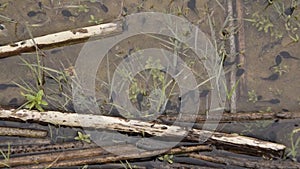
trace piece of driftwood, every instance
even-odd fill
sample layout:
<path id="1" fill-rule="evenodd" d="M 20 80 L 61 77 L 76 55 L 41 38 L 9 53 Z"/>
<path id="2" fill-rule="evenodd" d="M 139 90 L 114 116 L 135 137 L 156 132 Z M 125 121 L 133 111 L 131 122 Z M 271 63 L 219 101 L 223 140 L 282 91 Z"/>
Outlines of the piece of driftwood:
<path id="1" fill-rule="evenodd" d="M 8 110 L 1 109 L 0 112 L 0 118 L 5 119 L 11 119 L 13 118 L 24 121 L 30 120 L 31 121 L 50 123 L 56 125 L 62 125 L 74 127 L 81 127 L 101 129 L 112 130 L 122 132 L 134 133 L 142 135 L 156 136 L 160 137 L 181 138 L 186 135 L 185 140 L 197 142 L 209 136 L 207 141 L 213 144 L 227 148 L 230 146 L 230 151 L 234 147 L 241 149 L 245 153 L 249 152 L 252 154 L 268 156 L 282 156 L 286 147 L 283 145 L 260 140 L 253 138 L 231 134 L 222 133 L 203 130 L 193 129 L 187 131 L 185 127 L 175 126 L 170 126 L 163 124 L 158 124 L 136 120 L 130 120 L 121 118 L 97 115 L 87 114 L 67 113 L 63 113 L 55 111 L 40 112 L 33 110 L 24 110 L 26 109 L 16 110 L 14 109 Z M 245 147 L 247 151 L 244 151 Z"/>
<path id="2" fill-rule="evenodd" d="M 96 156 L 88 158 L 75 159 L 63 161 L 58 161 L 58 160 L 54 163 L 43 164 L 39 165 L 30 166 L 30 168 L 34 169 L 35 168 L 44 168 L 49 166 L 54 167 L 76 166 L 80 166 L 88 164 L 101 164 L 105 163 L 118 162 L 122 160 L 130 160 L 137 159 L 152 158 L 162 154 L 180 154 L 189 153 L 197 151 L 210 151 L 212 150 L 210 146 L 206 145 L 191 146 L 187 147 L 173 148 L 169 150 L 167 149 L 151 150 L 138 152 L 131 146 L 133 145 L 125 145 L 128 147 L 118 147 L 118 151 L 124 153 L 124 155 L 117 155 L 111 154 L 104 156 Z"/>
<path id="3" fill-rule="evenodd" d="M 22 128 L 10 127 L 6 127 L 0 126 L 0 136 L 15 136 L 22 137 L 39 138 L 43 138 L 47 136 L 47 131 L 43 130 L 29 129 Z"/>
<path id="4" fill-rule="evenodd" d="M 109 23 L 92 26 L 80 28 L 77 29 L 60 32 L 39 37 L 35 37 L 34 39 L 29 39 L 3 46 L 0 46 L 0 58 L 2 58 L 10 56 L 19 54 L 23 52 L 28 52 L 35 51 L 36 46 L 41 49 L 47 47 L 47 48 L 52 47 L 56 47 L 60 45 L 67 44 L 71 44 L 81 42 L 95 36 L 104 36 L 113 35 L 117 33 L 121 33 L 122 31 L 122 23 L 123 22 L 119 21 L 114 23 Z"/>
<path id="5" fill-rule="evenodd" d="M 192 153 L 191 154 L 190 152 L 189 157 L 215 163 L 226 165 L 235 166 L 246 168 L 252 168 L 267 169 L 265 168 L 272 169 L 298 169 L 300 168 L 300 164 L 294 162 L 288 161 L 264 160 L 255 160 L 255 161 L 250 159 L 231 157 L 224 157 L 207 155 Z"/>
<path id="6" fill-rule="evenodd" d="M 240 112 L 238 113 L 223 113 L 219 123 L 233 122 L 236 121 L 246 121 L 265 120 L 286 119 L 293 119 L 300 118 L 300 112 Z M 168 122 L 172 123 L 176 120 L 183 122 L 187 122 L 194 121 L 194 119 L 196 123 L 203 123 L 208 120 L 206 115 L 195 115 L 183 114 L 180 119 L 176 119 L 177 117 L 178 116 L 170 115 L 160 115 L 159 119 L 164 122 Z M 210 120 L 218 120 L 212 116 L 211 116 L 210 115 Z"/>

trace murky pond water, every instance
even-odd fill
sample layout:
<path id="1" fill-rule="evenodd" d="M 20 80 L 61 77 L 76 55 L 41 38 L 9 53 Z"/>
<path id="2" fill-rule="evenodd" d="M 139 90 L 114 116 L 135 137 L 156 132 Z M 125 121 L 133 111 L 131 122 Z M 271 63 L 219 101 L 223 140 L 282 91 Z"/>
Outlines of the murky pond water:
<path id="1" fill-rule="evenodd" d="M 233 21 L 228 18 L 227 7 L 227 1 L 223 0 L 213 1 L 206 0 L 190 1 L 134 0 L 127 1 L 117 0 L 33 0 L 0 0 L 0 45 L 12 45 L 16 42 L 57 32 L 66 31 L 102 23 L 116 22 L 131 14 L 145 12 L 158 12 L 172 14 L 185 19 L 197 26 L 207 37 L 211 41 L 219 55 L 219 60 L 225 73 L 226 80 L 220 84 L 224 86 L 227 100 L 225 106 L 225 111 L 246 112 L 299 112 L 300 108 L 300 58 L 299 37 L 300 17 L 299 2 L 295 0 L 287 1 L 245 0 L 239 6 L 236 2 L 233 8 L 242 9 L 243 17 L 238 19 L 238 11 L 234 11 L 234 15 L 237 19 Z M 97 103 L 102 114 L 130 118 L 146 119 L 150 121 L 155 120 L 158 116 L 157 112 L 172 115 L 179 115 L 182 100 L 192 100 L 196 97 L 200 100 L 199 114 L 205 115 L 210 107 L 213 90 L 212 85 L 203 82 L 210 78 L 206 68 L 203 64 L 205 61 L 198 58 L 193 50 L 176 39 L 160 35 L 144 33 L 119 41 L 108 52 L 100 63 L 95 76 L 95 96 L 72 99 L 72 82 L 74 78 L 74 65 L 87 40 L 80 43 L 64 44 L 14 56 L 0 58 L 0 105 L 4 107 L 18 107 L 24 104 L 27 100 L 20 92 L 29 92 L 23 89 L 31 89 L 37 93 L 42 86 L 48 106 L 43 107 L 48 110 L 75 111 L 74 104 L 82 111 L 94 113 L 89 104 Z M 217 130 L 230 133 L 236 133 L 283 144 L 289 147 L 296 146 L 294 151 L 299 151 L 299 132 L 292 132 L 299 128 L 299 119 L 285 120 L 274 119 L 249 122 L 234 122 L 220 125 Z M 169 69 L 157 68 L 163 67 L 161 61 L 150 57 L 145 59 L 145 64 L 131 65 L 127 63 L 135 59 L 131 56 L 142 58 L 143 50 L 151 48 L 160 48 L 177 54 L 184 63 L 185 68 L 193 73 L 200 97 L 191 95 L 187 97 L 180 95 L 180 85 L 167 73 Z M 8 126 L 37 128 L 51 131 L 49 138 L 52 142 L 64 142 L 72 140 L 78 132 L 70 128 L 56 127 L 49 125 L 42 125 L 1 121 L 1 125 Z M 131 83 L 124 90 L 128 95 L 126 104 L 132 104 L 135 112 L 121 113 L 118 105 L 114 105 L 115 94 L 112 90 L 113 78 L 116 72 L 125 79 L 130 79 Z M 189 164 L 217 167 L 224 167 L 223 165 L 217 166 L 188 158 L 177 156 L 174 162 L 187 160 Z M 146 162 L 134 162 L 139 166 L 160 167 L 160 162 L 151 159 Z M 129 67 L 134 66 L 138 69 L 144 69 L 135 75 L 120 68 L 119 64 L 124 64 Z M 235 34 L 236 50 L 234 54 L 229 52 L 232 47 L 230 40 L 230 32 Z M 0 137 L 1 140 L 22 140 L 22 138 L 8 137 Z M 188 75 L 182 78 L 187 86 L 191 83 Z M 236 103 L 232 103 L 232 91 L 237 94 Z M 300 159 L 299 153 L 293 155 L 289 154 L 289 158 Z M 122 84 L 117 84 L 119 89 L 123 90 Z M 172 59 L 170 64 L 179 62 Z M 189 31 L 179 33 L 189 35 Z M 214 69 L 220 69 L 219 65 L 215 65 Z M 234 77 L 235 84 L 229 81 Z M 143 114 L 135 113 L 140 111 L 147 112 Z M 231 68 L 236 71 L 231 75 Z M 38 65 L 42 65 L 42 69 L 38 69 Z M 174 72 L 179 76 L 182 72 Z M 83 90 L 85 94 L 92 92 Z"/>

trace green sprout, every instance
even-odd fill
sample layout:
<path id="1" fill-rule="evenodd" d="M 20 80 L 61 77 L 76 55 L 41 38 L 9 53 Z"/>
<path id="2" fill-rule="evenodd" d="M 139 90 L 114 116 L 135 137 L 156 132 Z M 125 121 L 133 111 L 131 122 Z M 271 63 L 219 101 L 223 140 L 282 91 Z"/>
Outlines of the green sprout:
<path id="1" fill-rule="evenodd" d="M 76 140 L 83 141 L 89 143 L 91 143 L 90 136 L 89 134 L 85 135 L 87 134 L 84 134 L 79 131 L 78 132 L 77 134 L 79 135 L 74 138 Z"/>
<path id="2" fill-rule="evenodd" d="M 88 22 L 90 23 L 99 24 L 103 23 L 103 19 L 96 19 L 94 15 L 90 15 L 90 20 Z"/>
<path id="3" fill-rule="evenodd" d="M 171 164 L 173 163 L 173 157 L 175 157 L 171 154 L 165 154 L 165 155 L 158 157 L 158 160 L 167 162 Z"/>
<path id="4" fill-rule="evenodd" d="M 11 152 L 11 148 L 9 143 L 8 145 L 7 154 L 5 154 L 5 152 L 1 150 L 0 151 L 1 154 L 4 159 L 5 162 L 3 163 L 4 162 L 0 162 L 0 164 L 1 164 L 9 168 L 10 168 L 9 161 Z"/>
<path id="5" fill-rule="evenodd" d="M 289 70 L 288 71 L 288 66 L 286 65 L 280 66 L 282 65 L 278 65 L 278 66 L 273 67 L 274 72 L 279 74 L 280 76 L 283 75 L 283 74 L 288 72 Z"/>
<path id="6" fill-rule="evenodd" d="M 298 129 L 294 129 L 290 135 L 291 147 L 289 148 L 287 148 L 288 153 L 286 155 L 287 157 L 291 156 L 293 161 L 297 161 L 296 157 L 298 153 L 297 150 L 299 148 L 300 142 L 300 137 L 297 137 L 297 138 L 295 142 L 294 137 L 296 133 L 300 132 L 300 128 L 296 128 Z"/>
<path id="7" fill-rule="evenodd" d="M 263 31 L 265 33 L 270 33 L 271 36 L 276 38 L 277 39 L 281 39 L 283 37 L 283 33 L 278 31 L 276 28 L 276 27 L 267 16 L 263 16 L 257 13 L 255 13 L 252 15 L 252 19 L 244 19 L 247 21 L 252 22 L 252 25 L 256 27 L 258 31 Z"/>
<path id="8" fill-rule="evenodd" d="M 41 107 L 43 106 L 47 106 L 48 104 L 47 102 L 42 99 L 44 95 L 44 94 L 43 90 L 39 90 L 35 95 L 29 94 L 25 94 L 22 92 L 21 91 L 21 95 L 25 97 L 27 101 L 24 105 L 26 109 L 27 108 L 31 110 L 32 108 L 36 108 L 37 110 L 41 112 L 45 110 Z M 22 105 L 21 107 L 23 107 Z"/>
<path id="9" fill-rule="evenodd" d="M 85 13 L 89 12 L 89 7 L 86 5 L 79 5 L 78 8 L 78 12 L 85 12 Z"/>
<path id="10" fill-rule="evenodd" d="M 232 97 L 238 86 L 239 82 L 239 80 L 235 82 L 234 86 L 231 86 L 233 87 L 229 90 L 228 91 L 226 84 L 225 86 L 225 82 L 224 84 L 226 92 L 227 99 L 230 100 L 231 100 Z"/>
<path id="11" fill-rule="evenodd" d="M 253 90 L 249 91 L 248 92 L 248 102 L 256 103 L 258 101 L 258 97 L 255 91 Z"/>

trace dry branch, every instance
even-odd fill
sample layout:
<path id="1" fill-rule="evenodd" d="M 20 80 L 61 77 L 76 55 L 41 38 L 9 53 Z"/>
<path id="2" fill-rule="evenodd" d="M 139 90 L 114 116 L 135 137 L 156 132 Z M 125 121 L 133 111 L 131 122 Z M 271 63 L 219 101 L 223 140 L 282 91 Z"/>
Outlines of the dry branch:
<path id="1" fill-rule="evenodd" d="M 25 156 L 19 157 L 11 158 L 8 160 L 1 160 L 0 163 L 0 167 L 5 167 L 4 163 L 5 164 L 9 165 L 11 167 L 25 165 L 29 165 L 42 163 L 49 162 L 65 160 L 80 158 L 90 157 L 102 155 L 107 154 L 102 148 L 90 148 L 92 149 L 78 150 L 62 152 L 56 152 L 44 154 L 34 155 Z"/>
<path id="2" fill-rule="evenodd" d="M 293 169 L 298 169 L 300 168 L 300 164 L 298 163 L 293 162 L 289 161 L 285 161 L 267 160 L 258 160 L 254 161 L 252 160 L 239 158 L 227 157 L 214 156 L 206 155 L 192 153 L 188 155 L 190 156 L 189 157 L 198 159 L 210 162 L 227 165 L 236 166 L 246 168 L 259 168 L 266 169 L 264 168 L 272 169 L 270 168 L 277 169 L 288 169 L 286 168 Z"/>
<path id="3" fill-rule="evenodd" d="M 264 120 L 287 119 L 293 119 L 300 118 L 300 112 L 251 112 L 242 112 L 238 113 L 223 113 L 221 118 L 219 122 L 222 123 L 226 122 L 241 121 L 245 121 Z M 206 115 L 193 115 L 185 114 L 187 115 L 182 115 L 180 119 L 175 119 L 178 117 L 176 116 L 171 116 L 163 115 L 158 118 L 164 122 L 168 122 L 172 123 L 176 120 L 182 122 L 187 122 L 194 121 L 194 119 L 196 123 L 202 123 L 208 120 Z M 210 120 L 216 120 L 218 119 L 214 119 L 214 117 L 210 117 L 209 121 Z"/>
<path id="4" fill-rule="evenodd" d="M 20 128 L 10 127 L 1 127 L 0 125 L 0 136 L 15 136 L 22 137 L 39 138 L 43 138 L 47 136 L 47 131 L 43 130 L 29 129 Z"/>
<path id="5" fill-rule="evenodd" d="M 15 145 L 10 146 L 10 150 L 9 150 L 12 155 L 15 154 L 19 155 L 27 153 L 42 153 L 60 151 L 72 150 L 89 148 L 93 148 L 97 147 L 97 145 L 92 143 L 90 144 L 83 142 L 77 141 L 75 142 L 67 142 L 60 144 L 46 144 L 38 145 L 33 143 L 30 145 L 21 145 L 13 146 Z M 1 149 L 4 153 L 6 153 L 8 152 L 7 145 L 5 148 Z"/>
<path id="6" fill-rule="evenodd" d="M 232 30 L 229 35 L 229 40 L 230 50 L 229 55 L 232 61 L 236 60 L 236 56 L 235 58 L 236 52 L 236 47 L 235 36 L 233 30 Z M 229 25 L 228 25 L 230 29 L 233 29 L 235 26 L 233 18 L 233 0 L 228 0 L 227 3 L 227 9 L 228 15 Z M 236 67 L 234 64 L 231 68 L 230 77 L 230 88 L 227 87 L 227 88 L 229 92 L 232 88 L 233 89 L 237 82 L 236 77 Z M 230 110 L 232 113 L 236 113 L 236 91 L 234 90 L 231 97 L 230 98 Z"/>
<path id="7" fill-rule="evenodd" d="M 121 33 L 122 31 L 122 25 L 120 21 L 119 22 L 113 23 L 109 23 L 93 26 L 60 32 L 30 39 L 3 46 L 0 46 L 0 58 L 2 58 L 10 56 L 19 54 L 23 52 L 27 52 L 34 51 L 35 49 L 35 43 L 38 48 L 52 47 L 56 47 L 59 45 L 81 42 L 95 36 L 104 36 L 113 35 L 117 33 Z"/>
<path id="8" fill-rule="evenodd" d="M 240 149 L 245 153 L 251 152 L 249 153 L 257 155 L 274 156 L 282 156 L 285 146 L 283 145 L 260 140 L 253 138 L 241 136 L 234 134 L 228 134 L 216 132 L 194 129 L 187 131 L 186 128 L 177 126 L 170 126 L 162 124 L 158 124 L 147 122 L 140 121 L 136 120 L 130 120 L 114 117 L 87 114 L 65 113 L 54 111 L 42 112 L 26 110 L 23 109 L 18 111 L 14 109 L 8 110 L 1 109 L 0 112 L 0 118 L 5 119 L 10 119 L 14 118 L 20 120 L 25 121 L 29 120 L 39 122 L 43 122 L 50 123 L 56 125 L 62 125 L 74 127 L 78 127 L 102 129 L 125 132 L 141 134 L 142 135 L 146 134 L 152 136 L 176 138 L 181 138 L 186 135 L 186 140 L 198 142 L 204 138 L 206 138 L 209 136 L 208 142 L 220 146 L 231 147 L 228 149 L 233 149 L 233 147 Z M 247 151 L 244 151 L 245 147 Z"/>
<path id="9" fill-rule="evenodd" d="M 238 63 L 245 71 L 246 69 L 246 64 L 245 51 L 246 47 L 245 40 L 245 32 L 243 10 L 243 1 L 237 0 L 236 1 L 236 6 L 237 20 L 239 28 L 237 36 L 237 40 L 238 40 L 237 46 L 239 51 L 238 59 Z M 245 73 L 240 76 L 239 89 L 239 95 L 242 96 L 246 94 L 247 88 L 246 83 L 247 85 L 247 80 L 246 73 Z"/>
<path id="10" fill-rule="evenodd" d="M 8 145 L 12 146 L 25 145 L 34 145 L 32 144 L 36 145 L 47 144 L 51 144 L 51 140 L 43 139 L 35 139 L 37 138 L 32 139 L 26 138 L 21 138 L 23 139 L 6 140 L 2 140 L 0 144 L 0 147 L 7 147 Z"/>
<path id="11" fill-rule="evenodd" d="M 116 155 L 112 154 L 104 156 L 97 156 L 89 158 L 83 159 L 70 160 L 64 161 L 60 161 L 55 163 L 49 164 L 43 164 L 34 166 L 30 166 L 30 168 L 34 169 L 35 168 L 43 168 L 48 166 L 51 165 L 51 167 L 73 166 L 78 166 L 88 164 L 100 164 L 114 162 L 118 162 L 122 160 L 126 160 L 141 159 L 145 158 L 154 157 L 161 154 L 181 154 L 193 152 L 198 151 L 208 151 L 212 150 L 210 146 L 204 145 L 193 146 L 187 147 L 173 148 L 168 151 L 168 149 L 164 149 L 147 151 L 138 152 L 130 145 L 126 145 L 128 146 L 123 148 L 121 147 L 118 148 L 119 152 L 123 152 L 125 154 L 123 155 Z"/>

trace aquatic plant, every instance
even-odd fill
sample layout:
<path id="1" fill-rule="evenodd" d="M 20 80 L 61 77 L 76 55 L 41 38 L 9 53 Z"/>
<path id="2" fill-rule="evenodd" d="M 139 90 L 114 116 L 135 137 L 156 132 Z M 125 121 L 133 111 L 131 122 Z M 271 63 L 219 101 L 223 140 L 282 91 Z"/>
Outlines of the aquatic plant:
<path id="1" fill-rule="evenodd" d="M 90 23 L 99 24 L 103 23 L 103 19 L 99 19 L 95 18 L 95 16 L 94 15 L 90 15 L 90 18 L 88 22 Z"/>
<path id="2" fill-rule="evenodd" d="M 36 108 L 38 111 L 42 112 L 45 110 L 41 107 L 43 106 L 47 106 L 49 104 L 44 100 L 43 99 L 44 94 L 43 90 L 39 90 L 35 95 L 29 94 L 25 94 L 22 92 L 21 91 L 21 95 L 25 97 L 27 101 L 27 102 L 23 104 L 25 108 L 27 108 L 31 110 L 32 108 Z M 21 107 L 23 107 L 22 105 Z"/>
<path id="3" fill-rule="evenodd" d="M 300 144 L 300 137 L 298 136 L 295 141 L 295 138 L 294 140 L 295 134 L 300 132 L 300 128 L 296 128 L 298 129 L 295 129 L 291 132 L 290 137 L 290 139 L 291 147 L 287 148 L 287 152 L 286 157 L 290 157 L 288 156 L 292 157 L 292 159 L 293 161 L 297 161 L 296 157 L 297 157 Z"/>
<path id="4" fill-rule="evenodd" d="M 138 167 L 134 165 L 133 167 L 127 160 L 125 160 L 126 164 L 124 164 L 121 160 L 120 162 L 124 168 L 125 169 L 133 169 Z"/>
<path id="5" fill-rule="evenodd" d="M 173 162 L 173 157 L 175 157 L 171 154 L 165 154 L 165 155 L 158 157 L 158 160 L 170 163 L 171 165 Z"/>
<path id="6" fill-rule="evenodd" d="M 248 90 L 248 102 L 256 103 L 258 101 L 258 97 L 255 91 L 254 90 L 250 90 L 249 92 Z"/>
<path id="7" fill-rule="evenodd" d="M 84 134 L 79 131 L 78 132 L 77 134 L 79 135 L 74 138 L 74 139 L 79 141 L 83 141 L 89 143 L 91 143 L 90 136 L 89 134 Z"/>
<path id="8" fill-rule="evenodd" d="M 252 22 L 252 25 L 256 27 L 259 32 L 262 31 L 265 33 L 269 33 L 271 36 L 272 37 L 276 37 L 274 38 L 279 39 L 283 37 L 283 33 L 278 30 L 275 25 L 271 21 L 268 16 L 264 16 L 262 15 L 257 12 L 253 14 L 251 19 L 244 19 L 247 21 Z"/>

